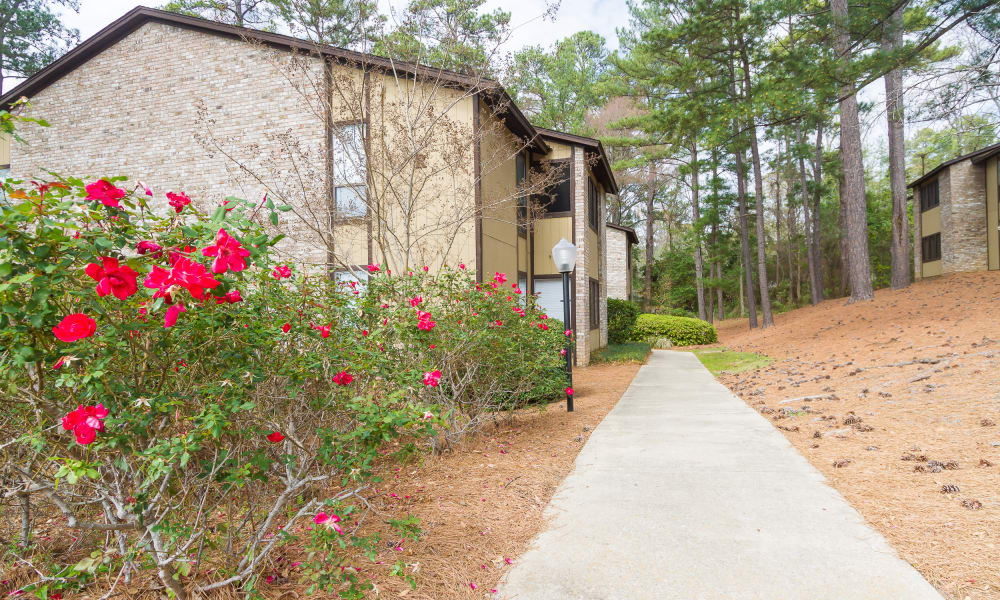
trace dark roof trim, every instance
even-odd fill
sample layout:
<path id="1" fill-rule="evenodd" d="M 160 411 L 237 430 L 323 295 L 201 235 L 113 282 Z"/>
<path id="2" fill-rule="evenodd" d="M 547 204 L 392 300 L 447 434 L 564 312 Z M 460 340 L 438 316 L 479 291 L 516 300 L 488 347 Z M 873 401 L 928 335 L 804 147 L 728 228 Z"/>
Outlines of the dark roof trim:
<path id="1" fill-rule="evenodd" d="M 595 151 L 599 158 L 598 163 L 595 167 L 595 172 L 608 193 L 618 194 L 619 190 L 605 150 L 600 140 L 594 138 L 586 137 L 539 127 L 535 127 L 541 137 L 566 143 L 584 146 Z"/>
<path id="2" fill-rule="evenodd" d="M 954 164 L 970 159 L 974 163 L 978 163 L 1000 153 L 1000 144 L 995 144 L 985 148 L 977 150 L 942 163 L 933 169 L 912 182 L 906 187 L 911 188 L 917 187 L 935 178 L 940 172 Z"/>
<path id="3" fill-rule="evenodd" d="M 329 58 L 342 63 L 352 63 L 365 68 L 371 68 L 412 77 L 431 77 L 447 85 L 482 92 L 484 101 L 494 109 L 509 129 L 536 150 L 547 153 L 550 149 L 500 84 L 496 81 L 468 76 L 450 71 L 319 44 L 285 35 L 229 25 L 209 20 L 141 6 L 137 6 L 5 94 L 0 99 L 0 108 L 9 109 L 12 103 L 23 96 L 31 97 L 101 52 L 147 23 L 156 22 L 232 38 L 256 41 L 273 47 L 304 52 Z"/>
<path id="4" fill-rule="evenodd" d="M 638 244 L 638 238 L 636 233 L 633 228 L 619 225 L 611 223 L 607 223 L 606 226 L 609 228 L 621 231 L 625 233 L 629 242 L 632 244 Z"/>

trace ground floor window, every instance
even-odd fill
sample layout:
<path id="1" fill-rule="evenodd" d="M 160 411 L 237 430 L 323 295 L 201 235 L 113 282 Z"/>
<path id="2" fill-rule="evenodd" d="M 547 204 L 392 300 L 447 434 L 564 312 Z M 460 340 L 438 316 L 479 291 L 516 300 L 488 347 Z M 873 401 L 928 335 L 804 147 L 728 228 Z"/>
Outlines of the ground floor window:
<path id="1" fill-rule="evenodd" d="M 550 318 L 557 319 L 562 321 L 564 318 L 562 278 L 535 278 L 533 281 L 533 288 L 536 295 L 539 308 Z"/>
<path id="2" fill-rule="evenodd" d="M 924 263 L 936 261 L 941 259 L 941 238 L 940 233 L 936 233 L 922 238 L 922 260 Z"/>

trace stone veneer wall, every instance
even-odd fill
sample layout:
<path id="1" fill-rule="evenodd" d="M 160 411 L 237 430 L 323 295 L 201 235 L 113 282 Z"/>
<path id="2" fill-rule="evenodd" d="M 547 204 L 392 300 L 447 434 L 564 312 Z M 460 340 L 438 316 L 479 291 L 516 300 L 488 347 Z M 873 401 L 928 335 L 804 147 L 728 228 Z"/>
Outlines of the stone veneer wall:
<path id="1" fill-rule="evenodd" d="M 988 266 L 986 219 L 985 171 L 982 164 L 974 165 L 969 159 L 950 166 L 940 178 L 940 198 L 942 209 L 942 269 L 943 273 L 986 270 Z"/>
<path id="2" fill-rule="evenodd" d="M 606 273 L 607 297 L 624 300 L 629 300 L 628 279 L 628 240 L 627 233 L 617 229 L 607 228 L 607 240 L 606 251 L 607 269 Z"/>
<path id="3" fill-rule="evenodd" d="M 38 93 L 32 100 L 31 115 L 48 120 L 50 128 L 25 127 L 19 132 L 26 142 L 14 144 L 11 171 L 17 177 L 49 178 L 45 171 L 88 178 L 122 175 L 141 180 L 154 189 L 153 205 L 167 210 L 166 191 L 186 191 L 200 209 L 210 212 L 230 195 L 258 202 L 266 190 L 254 175 L 267 181 L 272 199 L 297 182 L 297 175 L 288 168 L 290 147 L 296 148 L 299 161 L 321 169 L 309 196 L 320 199 L 316 220 L 327 220 L 323 189 L 324 124 L 308 107 L 302 93 L 295 90 L 281 69 L 293 55 L 239 40 L 159 23 L 147 23 Z M 289 236 L 281 247 L 291 260 L 313 264 L 326 263 L 326 250 L 308 223 L 282 212 L 282 231 Z M 254 174 L 248 173 L 218 150 L 218 146 L 237 154 L 234 158 L 245 163 Z M 305 68 L 322 81 L 322 64 L 316 58 Z"/>

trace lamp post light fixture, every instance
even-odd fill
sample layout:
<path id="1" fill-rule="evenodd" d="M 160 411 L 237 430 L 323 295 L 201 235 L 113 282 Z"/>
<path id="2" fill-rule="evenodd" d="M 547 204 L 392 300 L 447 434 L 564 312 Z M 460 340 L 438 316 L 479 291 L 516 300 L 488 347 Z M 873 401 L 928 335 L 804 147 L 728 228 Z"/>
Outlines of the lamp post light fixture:
<path id="1" fill-rule="evenodd" d="M 552 249 L 553 260 L 558 271 L 562 274 L 563 288 L 564 324 L 567 331 L 571 330 L 570 290 L 569 275 L 575 267 L 577 251 L 576 247 L 563 237 Z M 567 374 L 569 381 L 569 387 L 572 388 L 572 338 L 567 336 L 565 352 Z M 573 395 L 567 392 L 567 412 L 573 412 Z"/>

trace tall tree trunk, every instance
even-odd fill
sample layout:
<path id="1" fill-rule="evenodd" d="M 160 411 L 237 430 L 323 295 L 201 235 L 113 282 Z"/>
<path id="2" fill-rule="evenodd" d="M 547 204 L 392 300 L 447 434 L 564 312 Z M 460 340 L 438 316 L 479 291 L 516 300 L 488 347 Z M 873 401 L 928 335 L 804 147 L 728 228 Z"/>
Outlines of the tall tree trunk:
<path id="1" fill-rule="evenodd" d="M 746 279 L 745 292 L 749 314 L 749 324 L 752 329 L 758 327 L 755 297 L 753 291 L 753 276 L 751 268 L 751 254 L 749 245 L 748 222 L 746 199 L 746 189 L 744 164 L 745 156 L 741 141 L 740 125 L 737 117 L 733 117 L 733 130 L 736 144 L 735 153 L 735 166 L 737 178 L 737 193 L 740 223 L 740 238 L 742 254 L 743 276 L 741 280 L 741 314 L 743 310 L 742 299 L 744 295 L 743 280 Z M 730 58 L 729 62 L 730 78 L 730 92 L 734 102 L 739 98 L 736 89 L 735 69 L 733 64 L 732 49 L 730 46 Z"/>
<path id="2" fill-rule="evenodd" d="M 821 203 L 823 146 L 822 142 L 823 136 L 823 125 L 821 120 L 817 127 L 815 157 L 815 161 L 813 165 L 813 177 L 814 185 L 813 194 L 812 229 L 810 243 L 810 249 L 815 267 L 815 272 L 810 276 L 815 278 L 815 289 L 811 300 L 814 305 L 824 301 L 824 286 L 821 250 Z"/>
<path id="3" fill-rule="evenodd" d="M 763 321 L 762 326 L 766 328 L 774 324 L 769 293 L 766 256 L 766 241 L 764 223 L 762 170 L 756 134 L 755 117 L 751 113 L 747 126 L 750 143 L 754 178 L 757 244 L 758 282 L 760 292 L 761 308 Z M 744 96 L 747 103 L 752 105 L 752 94 L 750 70 L 749 62 L 744 39 L 740 36 L 740 51 L 743 68 L 744 90 Z"/>
<path id="4" fill-rule="evenodd" d="M 722 273 L 719 258 L 721 253 L 718 248 L 718 234 L 720 214 L 719 206 L 718 179 L 718 156 L 714 147 L 712 153 L 712 183 L 713 213 L 711 239 L 712 257 L 712 264 L 710 268 L 715 286 L 717 318 L 720 321 L 724 319 L 723 292 L 721 285 Z"/>
<path id="5" fill-rule="evenodd" d="M 651 309 L 652 298 L 651 279 L 651 273 L 654 251 L 653 220 L 656 178 L 654 163 L 650 160 L 647 184 L 646 213 L 645 283 L 645 308 L 647 312 Z"/>
<path id="6" fill-rule="evenodd" d="M 847 295 L 850 285 L 850 271 L 849 266 L 850 258 L 848 248 L 848 240 L 846 208 L 846 185 L 843 170 L 841 170 L 838 182 L 839 208 L 838 218 L 839 234 L 840 266 L 840 297 Z"/>
<path id="7" fill-rule="evenodd" d="M 717 303 L 716 301 L 717 318 L 720 322 L 725 319 L 725 311 L 723 301 L 724 300 L 723 291 L 721 285 L 717 285 L 716 290 Z M 722 268 L 720 262 L 716 261 L 715 268 L 716 273 L 715 276 L 716 281 L 721 282 L 722 276 Z"/>
<path id="8" fill-rule="evenodd" d="M 907 287 L 910 283 L 910 268 L 908 223 L 905 172 L 904 108 L 902 97 L 903 75 L 901 67 L 895 67 L 884 76 L 888 130 L 890 188 L 892 197 L 891 236 L 891 289 L 899 289 Z M 897 52 L 902 44 L 903 30 L 903 12 L 907 2 L 901 2 L 886 24 L 884 30 L 882 44 L 883 50 L 889 53 Z"/>
<path id="9" fill-rule="evenodd" d="M 805 147 L 801 121 L 798 121 L 796 130 L 798 162 L 802 201 L 804 212 L 807 258 L 810 284 L 810 298 L 813 306 L 822 300 L 821 282 L 818 276 L 819 272 L 817 262 L 819 253 L 814 250 L 815 239 L 819 239 L 812 233 L 818 229 L 819 221 L 818 210 L 814 207 L 810 211 L 810 200 L 808 192 L 804 153 Z M 818 189 L 819 182 L 816 183 Z"/>
<path id="10" fill-rule="evenodd" d="M 781 201 L 781 175 L 782 145 L 779 137 L 777 144 L 776 167 L 774 171 L 775 218 L 776 225 L 775 260 L 775 284 L 776 288 L 780 288 L 781 284 L 781 250 L 782 246 L 781 235 L 782 206 Z M 789 281 L 789 295 L 791 292 L 791 281 Z M 789 276 L 791 272 L 789 269 Z"/>
<path id="11" fill-rule="evenodd" d="M 840 97 L 840 152 L 842 169 L 844 174 L 844 203 L 848 242 L 847 246 L 850 287 L 850 302 L 874 299 L 868 241 L 864 172 L 857 99 L 853 84 L 844 80 L 850 69 L 851 60 L 848 5 L 847 0 L 831 0 L 831 9 L 834 17 L 835 49 L 840 58 L 839 74 L 842 81 L 839 91 Z"/>
<path id="12" fill-rule="evenodd" d="M 696 277 L 696 288 L 698 313 L 700 320 L 707 320 L 705 301 L 704 272 L 702 251 L 699 197 L 699 175 L 697 142 L 693 141 L 690 147 L 691 159 L 691 172 L 692 210 L 694 224 L 695 242 L 694 254 Z"/>

